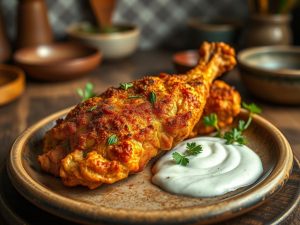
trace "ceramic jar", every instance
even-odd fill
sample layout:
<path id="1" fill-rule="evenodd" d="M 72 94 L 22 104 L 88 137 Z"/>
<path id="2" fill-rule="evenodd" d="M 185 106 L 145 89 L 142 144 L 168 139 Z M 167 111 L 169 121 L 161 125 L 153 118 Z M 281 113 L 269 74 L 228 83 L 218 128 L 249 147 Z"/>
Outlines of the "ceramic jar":
<path id="1" fill-rule="evenodd" d="M 251 15 L 248 26 L 244 34 L 244 43 L 245 47 L 257 46 L 274 45 L 290 45 L 292 42 L 292 32 L 290 27 L 290 23 L 291 17 L 288 15 Z"/>
<path id="2" fill-rule="evenodd" d="M 18 28 L 17 31 L 17 44 L 19 48 L 23 47 L 40 45 L 41 44 L 50 44 L 53 40 L 53 36 L 51 28 L 48 20 L 47 13 L 47 9 L 44 0 L 19 0 L 18 9 L 18 15 L 17 23 Z"/>

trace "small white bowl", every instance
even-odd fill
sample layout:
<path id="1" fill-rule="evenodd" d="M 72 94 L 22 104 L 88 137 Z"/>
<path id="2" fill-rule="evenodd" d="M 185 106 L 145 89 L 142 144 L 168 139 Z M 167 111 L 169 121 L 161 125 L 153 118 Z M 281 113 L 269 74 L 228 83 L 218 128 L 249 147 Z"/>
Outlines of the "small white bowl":
<path id="1" fill-rule="evenodd" d="M 86 28 L 90 29 L 92 27 L 87 23 L 76 23 L 67 28 L 66 32 L 71 39 L 100 49 L 103 54 L 104 59 L 117 59 L 126 57 L 134 53 L 138 46 L 139 42 L 140 32 L 139 28 L 133 25 L 123 24 L 116 24 L 115 26 L 124 30 L 110 33 L 104 33 L 96 32 L 92 29 L 89 33 Z"/>

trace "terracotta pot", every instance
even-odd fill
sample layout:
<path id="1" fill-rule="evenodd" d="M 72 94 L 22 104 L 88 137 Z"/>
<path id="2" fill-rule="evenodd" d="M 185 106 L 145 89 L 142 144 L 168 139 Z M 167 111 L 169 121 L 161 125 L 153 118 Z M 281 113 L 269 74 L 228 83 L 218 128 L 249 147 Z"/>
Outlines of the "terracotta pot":
<path id="1" fill-rule="evenodd" d="M 290 45 L 292 42 L 292 32 L 290 26 L 290 22 L 291 18 L 290 15 L 252 15 L 250 18 L 249 23 L 244 35 L 244 45 L 247 47 L 255 46 L 276 45 Z"/>
<path id="2" fill-rule="evenodd" d="M 17 44 L 19 48 L 23 47 L 34 46 L 44 44 L 50 44 L 53 40 L 53 36 L 51 28 L 48 20 L 47 13 L 47 9 L 44 0 L 19 0 L 18 9 L 18 21 L 17 19 L 18 24 L 17 35 Z"/>
<path id="3" fill-rule="evenodd" d="M 115 0 L 90 0 L 90 4 L 92 8 L 93 12 L 95 16 L 99 27 L 108 27 L 112 26 L 112 20 L 113 12 L 115 8 L 115 4 L 116 4 Z"/>
<path id="4" fill-rule="evenodd" d="M 0 15 L 0 62 L 4 62 L 8 60 L 10 56 L 11 52 L 8 40 L 6 34 L 4 26 L 4 22 L 3 22 L 1 14 Z"/>

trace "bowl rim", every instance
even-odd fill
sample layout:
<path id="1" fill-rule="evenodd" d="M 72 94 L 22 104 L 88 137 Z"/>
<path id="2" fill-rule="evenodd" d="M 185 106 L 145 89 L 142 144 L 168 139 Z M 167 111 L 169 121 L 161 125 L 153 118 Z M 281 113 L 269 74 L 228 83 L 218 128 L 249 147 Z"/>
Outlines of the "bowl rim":
<path id="1" fill-rule="evenodd" d="M 2 85 L 0 85 L 0 93 L 2 97 L 1 96 L 0 102 L 0 106 L 12 101 L 18 97 L 22 94 L 25 88 L 25 74 L 23 70 L 18 67 L 10 65 L 0 64 L 0 72 L 5 72 L 12 73 L 16 76 L 13 79 L 6 83 Z M 14 94 L 12 95 L 7 95 L 8 92 L 14 92 Z M 5 75 L 8 76 L 8 74 Z M 2 94 L 5 93 L 7 94 Z"/>
<path id="2" fill-rule="evenodd" d="M 198 59 L 199 58 L 199 54 L 197 49 L 187 49 L 189 50 L 185 50 L 174 53 L 172 57 L 172 61 L 176 64 L 184 66 L 189 66 L 190 68 L 191 64 L 183 63 L 181 62 L 183 61 L 179 61 L 175 59 L 180 55 L 187 55 L 185 54 L 193 56 L 198 55 Z"/>
<path id="3" fill-rule="evenodd" d="M 202 30 L 212 32 L 232 32 L 241 27 L 241 23 L 237 20 L 231 19 L 224 17 L 209 18 L 201 17 L 192 17 L 187 20 L 187 25 L 191 28 L 198 30 Z M 220 20 L 220 23 L 216 23 L 219 22 Z"/>
<path id="4" fill-rule="evenodd" d="M 32 66 L 36 67 L 57 66 L 64 66 L 72 64 L 77 64 L 82 63 L 86 61 L 88 61 L 95 57 L 99 58 L 100 61 L 102 57 L 102 52 L 97 48 L 83 44 L 77 44 L 70 42 L 59 42 L 57 43 L 44 44 L 42 45 L 34 46 L 22 48 L 18 50 L 14 53 L 13 58 L 14 61 L 21 66 Z M 32 61 L 23 61 L 24 57 L 21 56 L 23 52 L 29 51 L 33 52 L 37 51 L 38 48 L 45 47 L 55 48 L 62 46 L 68 46 L 74 48 L 85 48 L 86 50 L 90 50 L 91 52 L 85 55 L 79 56 L 75 58 L 70 58 L 62 59 L 58 61 L 50 62 L 44 61 L 46 62 Z"/>
<path id="5" fill-rule="evenodd" d="M 38 122 L 23 132 L 17 139 L 13 145 L 10 154 L 8 166 L 8 172 L 13 184 L 22 195 L 39 207 L 41 207 L 38 202 L 42 201 L 37 199 L 42 198 L 46 203 L 43 208 L 48 211 L 54 213 L 61 209 L 57 208 L 58 203 L 68 215 L 60 215 L 68 219 L 89 222 L 99 220 L 104 221 L 113 219 L 116 223 L 123 221 L 142 223 L 146 221 L 150 223 L 157 223 L 166 219 L 173 219 L 169 222 L 191 220 L 191 214 L 194 222 L 195 218 L 199 219 L 207 213 L 211 213 L 213 209 L 215 214 L 212 213 L 212 220 L 216 218 L 216 214 L 223 212 L 227 218 L 233 217 L 230 210 L 237 209 L 235 216 L 243 211 L 235 207 L 240 207 L 248 201 L 249 205 L 246 208 L 248 211 L 262 203 L 266 197 L 270 196 L 280 189 L 288 179 L 291 170 L 293 165 L 293 156 L 291 148 L 285 137 L 275 126 L 265 119 L 260 116 L 254 115 L 253 120 L 261 126 L 265 126 L 278 141 L 279 148 L 285 151 L 279 151 L 277 162 L 272 172 L 260 183 L 247 191 L 231 198 L 228 201 L 202 207 L 196 206 L 184 208 L 180 208 L 161 210 L 151 210 L 147 211 L 135 210 L 130 210 L 130 215 L 134 217 L 128 216 L 128 210 L 122 209 L 114 209 L 101 206 L 97 206 L 71 199 L 49 190 L 37 182 L 28 174 L 23 166 L 22 159 L 22 153 L 31 136 L 39 129 L 50 122 L 66 114 L 72 107 L 58 112 L 47 117 Z M 81 212 L 79 216 L 75 214 L 75 210 Z M 249 202 L 250 197 L 256 196 L 255 200 L 253 199 Z M 247 114 L 244 109 L 241 114 Z M 217 207 L 217 209 L 212 208 Z"/>
<path id="6" fill-rule="evenodd" d="M 292 78 L 300 78 L 300 69 L 290 69 L 272 70 L 265 68 L 261 67 L 257 67 L 251 64 L 246 61 L 247 57 L 251 56 L 258 53 L 271 53 L 275 52 L 298 53 L 300 56 L 300 46 L 290 46 L 280 45 L 278 46 L 269 46 L 255 47 L 247 48 L 238 52 L 237 57 L 238 62 L 239 66 L 243 68 L 252 70 L 256 72 L 257 73 L 262 73 L 266 75 L 267 76 L 273 77 Z"/>
<path id="7" fill-rule="evenodd" d="M 71 24 L 69 27 L 67 27 L 65 31 L 70 37 L 74 37 L 83 39 L 98 40 L 104 40 L 102 41 L 109 40 L 118 40 L 131 37 L 137 36 L 141 33 L 139 27 L 133 24 L 121 23 L 117 23 L 114 25 L 125 26 L 129 26 L 133 29 L 127 30 L 129 31 L 115 32 L 110 34 L 104 33 L 95 33 L 79 32 L 77 31 L 78 27 L 89 23 L 85 22 L 79 22 Z"/>

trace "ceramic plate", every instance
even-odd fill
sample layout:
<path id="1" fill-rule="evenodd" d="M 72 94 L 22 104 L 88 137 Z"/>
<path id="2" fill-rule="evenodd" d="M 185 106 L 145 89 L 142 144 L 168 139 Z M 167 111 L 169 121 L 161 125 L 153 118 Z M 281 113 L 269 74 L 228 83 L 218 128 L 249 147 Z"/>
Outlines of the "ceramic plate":
<path id="1" fill-rule="evenodd" d="M 264 172 L 257 182 L 252 185 L 218 197 L 208 198 L 195 198 L 169 194 L 151 183 L 151 167 L 155 160 L 151 161 L 143 171 L 113 185 L 104 185 L 95 190 L 89 190 L 83 187 L 68 188 L 63 186 L 59 178 L 42 172 L 37 161 L 37 157 L 41 152 L 41 140 L 46 131 L 53 127 L 56 119 L 64 116 L 71 109 L 66 109 L 44 119 L 34 125 L 21 134 L 12 147 L 8 166 L 10 178 L 18 191 L 26 198 L 37 206 L 53 214 L 73 221 L 92 224 L 106 223 L 113 224 L 180 224 L 211 223 L 231 218 L 244 213 L 258 206 L 281 188 L 288 179 L 293 163 L 293 156 L 290 146 L 284 136 L 269 122 L 259 116 L 255 116 L 251 125 L 245 133 L 250 147 L 259 155 L 263 162 Z M 238 117 L 246 119 L 247 115 L 244 111 Z"/>

